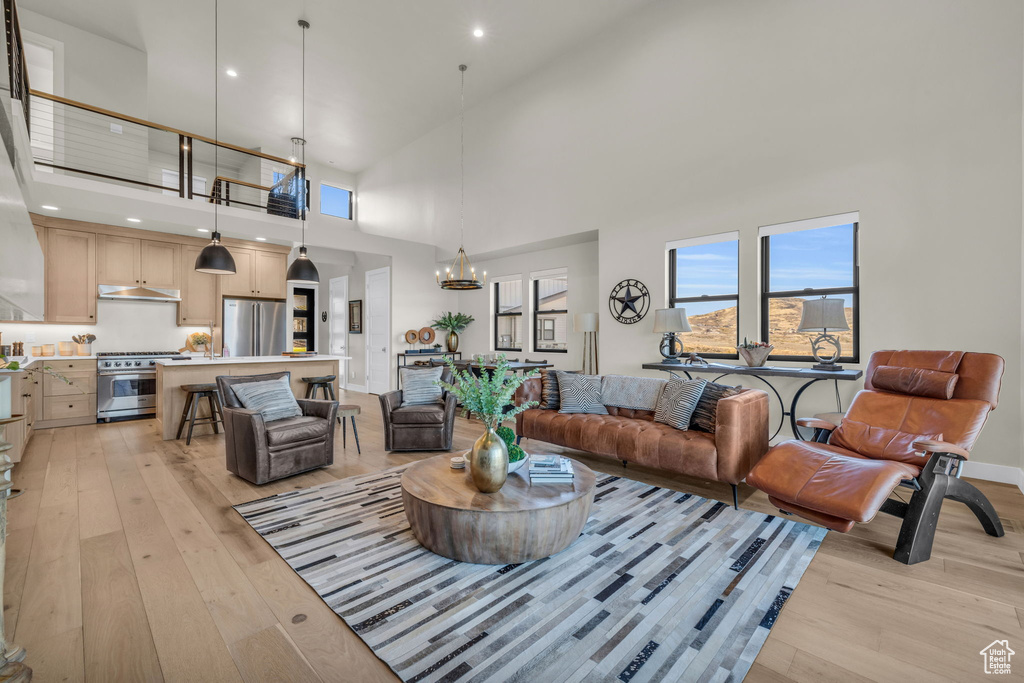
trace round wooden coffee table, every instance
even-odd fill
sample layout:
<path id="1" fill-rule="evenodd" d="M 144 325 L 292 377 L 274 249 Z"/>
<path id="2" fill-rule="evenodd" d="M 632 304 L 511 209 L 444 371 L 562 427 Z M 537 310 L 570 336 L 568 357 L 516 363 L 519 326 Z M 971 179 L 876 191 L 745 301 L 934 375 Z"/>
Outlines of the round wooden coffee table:
<path id="1" fill-rule="evenodd" d="M 564 484 L 540 483 L 531 485 L 526 467 L 510 474 L 501 490 L 490 494 L 480 493 L 473 485 L 468 471 L 451 469 L 449 456 L 441 455 L 415 463 L 404 471 L 401 481 L 404 508 L 414 535 L 423 546 L 435 553 L 458 561 L 482 564 L 511 564 L 548 557 L 568 547 L 580 534 L 588 519 L 594 495 L 596 477 L 593 470 L 573 459 L 574 482 Z"/>

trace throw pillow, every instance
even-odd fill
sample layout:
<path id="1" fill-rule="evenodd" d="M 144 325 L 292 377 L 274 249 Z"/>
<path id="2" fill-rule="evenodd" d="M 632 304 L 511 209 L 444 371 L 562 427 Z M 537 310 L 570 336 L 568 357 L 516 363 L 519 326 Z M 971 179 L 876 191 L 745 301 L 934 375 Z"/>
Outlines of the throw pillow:
<path id="1" fill-rule="evenodd" d="M 434 367 L 427 369 L 402 368 L 401 373 L 403 396 L 402 407 L 437 403 L 441 401 L 443 394 L 443 389 L 435 383 L 439 381 L 444 370 L 444 367 Z"/>
<path id="2" fill-rule="evenodd" d="M 576 371 L 561 371 L 549 368 L 550 369 L 542 369 L 540 375 L 542 386 L 541 400 L 538 407 L 545 409 L 559 410 L 560 406 L 560 399 L 558 377 L 558 372 L 566 372 L 570 374 L 576 374 Z"/>
<path id="3" fill-rule="evenodd" d="M 741 393 L 742 387 L 732 387 L 712 382 L 708 382 L 704 389 L 691 417 L 690 427 L 696 430 L 714 434 L 716 430 L 717 411 L 719 400 Z"/>
<path id="4" fill-rule="evenodd" d="M 235 395 L 245 408 L 260 412 L 265 422 L 269 422 L 292 417 L 298 417 L 302 415 L 302 411 L 292 393 L 287 376 L 276 379 L 236 384 L 231 387 Z"/>
<path id="5" fill-rule="evenodd" d="M 558 381 L 560 404 L 559 413 L 567 413 L 608 414 L 607 410 L 602 403 L 601 388 L 601 377 L 558 371 Z"/>
<path id="6" fill-rule="evenodd" d="M 659 400 L 654 418 L 656 422 L 663 423 L 679 430 L 688 430 L 693 412 L 707 383 L 705 379 L 696 379 L 684 380 L 674 376 L 668 382 Z"/>
<path id="7" fill-rule="evenodd" d="M 667 381 L 661 378 L 635 377 L 629 376 L 607 375 L 602 378 L 602 403 L 606 406 L 610 406 L 635 410 L 654 411 Z"/>

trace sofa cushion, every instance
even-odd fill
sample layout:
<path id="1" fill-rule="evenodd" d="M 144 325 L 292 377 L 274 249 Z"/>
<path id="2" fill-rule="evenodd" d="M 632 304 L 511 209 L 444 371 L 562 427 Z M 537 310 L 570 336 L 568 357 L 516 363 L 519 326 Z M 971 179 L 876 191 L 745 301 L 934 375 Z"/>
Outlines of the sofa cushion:
<path id="1" fill-rule="evenodd" d="M 667 381 L 661 378 L 637 377 L 614 375 L 607 375 L 602 377 L 602 403 L 607 406 L 637 410 L 654 411 Z"/>
<path id="2" fill-rule="evenodd" d="M 708 381 L 691 417 L 690 428 L 713 434 L 716 429 L 718 406 L 718 400 L 736 395 L 742 391 L 742 387 L 732 387 Z"/>
<path id="3" fill-rule="evenodd" d="M 232 386 L 235 395 L 245 408 L 260 412 L 266 422 L 278 421 L 283 419 L 301 416 L 302 412 L 291 391 L 287 377 L 281 377 L 276 379 L 263 381 L 239 383 Z"/>
<path id="4" fill-rule="evenodd" d="M 560 400 L 558 380 L 558 372 L 571 372 L 569 371 L 560 371 L 552 368 L 540 370 L 541 388 L 541 396 L 539 402 L 539 407 L 544 409 L 559 410 L 560 406 Z"/>
<path id="5" fill-rule="evenodd" d="M 705 379 L 692 379 L 684 380 L 674 376 L 666 385 L 658 402 L 655 414 L 655 422 L 663 423 L 680 430 L 688 430 L 694 410 L 707 383 Z"/>
<path id="6" fill-rule="evenodd" d="M 426 368 L 401 368 L 402 392 L 402 407 L 419 405 L 438 404 L 442 401 L 443 389 L 436 383 L 440 380 L 445 367 L 438 366 Z"/>
<path id="7" fill-rule="evenodd" d="M 272 448 L 278 448 L 313 439 L 325 437 L 329 430 L 329 421 L 325 419 L 311 416 L 298 416 L 267 422 L 265 426 L 268 445 Z"/>
<path id="8" fill-rule="evenodd" d="M 391 420 L 393 424 L 442 424 L 444 420 L 444 405 L 439 403 L 426 404 L 400 407 L 391 412 Z"/>
<path id="9" fill-rule="evenodd" d="M 576 374 L 559 371 L 558 376 L 560 403 L 559 413 L 582 413 L 602 415 L 607 415 L 607 411 L 602 402 L 600 376 Z"/>

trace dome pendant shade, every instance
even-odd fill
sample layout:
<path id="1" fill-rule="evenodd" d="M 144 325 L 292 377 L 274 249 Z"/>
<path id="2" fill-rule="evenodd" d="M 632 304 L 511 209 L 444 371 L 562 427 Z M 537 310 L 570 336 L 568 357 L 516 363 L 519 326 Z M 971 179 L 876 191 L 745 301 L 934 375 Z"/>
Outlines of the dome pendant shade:
<path id="1" fill-rule="evenodd" d="M 202 249 L 196 260 L 194 268 L 197 272 L 218 275 L 228 275 L 236 273 L 236 266 L 231 254 L 220 242 L 220 232 L 213 232 L 211 243 Z"/>
<path id="2" fill-rule="evenodd" d="M 311 260 L 307 257 L 307 248 L 304 246 L 299 248 L 299 255 L 288 268 L 286 279 L 290 284 L 318 284 L 320 280 L 317 269 Z"/>

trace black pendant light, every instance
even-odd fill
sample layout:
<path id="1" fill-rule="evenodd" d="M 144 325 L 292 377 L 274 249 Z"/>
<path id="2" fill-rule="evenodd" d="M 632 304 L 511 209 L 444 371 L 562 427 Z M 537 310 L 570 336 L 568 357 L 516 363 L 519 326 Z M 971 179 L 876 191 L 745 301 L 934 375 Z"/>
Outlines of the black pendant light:
<path id="1" fill-rule="evenodd" d="M 213 192 L 214 198 L 215 223 L 210 244 L 203 248 L 196 260 L 194 269 L 199 272 L 217 275 L 227 275 L 236 273 L 236 265 L 230 253 L 220 242 L 221 236 L 218 230 L 218 206 L 220 202 L 220 192 L 215 180 Z M 217 0 L 215 0 L 215 20 L 214 24 L 215 36 L 215 126 L 214 146 L 215 156 L 215 178 L 219 177 L 218 132 L 219 60 L 218 25 L 219 9 Z"/>
<path id="2" fill-rule="evenodd" d="M 305 245 L 306 212 L 307 194 L 304 172 L 301 187 L 302 245 L 299 250 L 299 255 L 289 266 L 286 277 L 288 282 L 294 284 L 318 284 L 320 280 L 317 269 L 307 255 L 307 249 Z M 305 36 L 305 32 L 310 26 L 308 21 L 301 19 L 297 22 L 302 30 L 302 132 L 299 144 L 301 151 L 301 163 L 305 169 Z M 293 146 L 297 140 L 293 138 Z"/>

